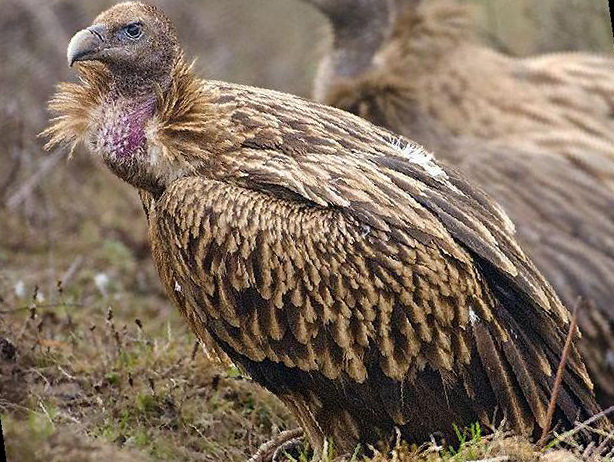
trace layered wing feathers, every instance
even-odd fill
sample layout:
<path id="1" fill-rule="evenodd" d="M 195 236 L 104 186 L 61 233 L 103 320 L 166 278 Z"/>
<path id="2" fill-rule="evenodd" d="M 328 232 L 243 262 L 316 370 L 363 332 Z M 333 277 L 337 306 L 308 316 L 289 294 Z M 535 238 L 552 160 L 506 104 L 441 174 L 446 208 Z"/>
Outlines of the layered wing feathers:
<path id="1" fill-rule="evenodd" d="M 536 423 L 543 426 L 546 402 L 568 324 L 568 315 L 550 288 L 517 246 L 511 225 L 501 209 L 452 170 L 440 166 L 423 149 L 345 113 L 288 97 L 279 105 L 278 94 L 239 87 L 223 87 L 226 102 L 232 97 L 243 123 L 252 130 L 238 150 L 223 154 L 221 161 L 233 175 L 191 177 L 175 181 L 157 201 L 151 223 L 154 240 L 159 243 L 164 283 L 185 311 L 201 312 L 187 318 L 203 324 L 232 351 L 254 362 L 270 361 L 335 380 L 368 383 L 375 366 L 398 388 L 408 381 L 419 387 L 426 370 L 436 370 L 452 390 L 464 390 L 466 403 L 479 416 L 497 404 L 504 407 L 515 427 L 527 431 Z M 590 385 L 579 357 L 574 351 L 559 409 L 571 422 L 582 407 L 591 410 Z M 490 392 L 480 398 L 475 377 L 488 378 Z M 276 138 L 262 136 L 262 131 L 272 123 L 276 124 Z M 397 422 L 412 413 L 402 405 L 395 414 Z M 273 114 L 265 123 L 258 114 Z M 301 123 L 301 130 L 291 128 L 294 121 Z"/>

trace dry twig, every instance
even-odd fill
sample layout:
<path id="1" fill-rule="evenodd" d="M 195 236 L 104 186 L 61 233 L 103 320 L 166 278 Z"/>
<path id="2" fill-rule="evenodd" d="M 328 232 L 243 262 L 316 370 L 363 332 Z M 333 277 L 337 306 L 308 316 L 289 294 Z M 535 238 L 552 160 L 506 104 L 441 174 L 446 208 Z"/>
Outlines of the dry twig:
<path id="1" fill-rule="evenodd" d="M 577 322 L 577 314 L 578 308 L 581 303 L 581 298 L 578 298 L 573 310 L 571 322 L 557 371 L 550 401 L 548 406 L 546 418 L 546 424 L 543 429 L 542 434 L 538 442 L 538 446 L 543 447 L 547 440 L 556 406 L 559 394 L 565 368 L 574 336 L 576 332 Z"/>
<path id="2" fill-rule="evenodd" d="M 303 431 L 300 427 L 295 429 L 283 431 L 278 435 L 260 446 L 256 453 L 247 462 L 271 462 L 277 450 L 288 442 L 294 440 L 303 436 Z"/>
<path id="3" fill-rule="evenodd" d="M 614 405 L 613 405 L 595 415 L 583 422 L 579 424 L 572 429 L 556 437 L 554 441 L 549 444 L 552 446 L 558 444 L 570 438 L 582 430 L 589 428 L 591 424 L 600 419 L 606 417 L 614 411 Z"/>

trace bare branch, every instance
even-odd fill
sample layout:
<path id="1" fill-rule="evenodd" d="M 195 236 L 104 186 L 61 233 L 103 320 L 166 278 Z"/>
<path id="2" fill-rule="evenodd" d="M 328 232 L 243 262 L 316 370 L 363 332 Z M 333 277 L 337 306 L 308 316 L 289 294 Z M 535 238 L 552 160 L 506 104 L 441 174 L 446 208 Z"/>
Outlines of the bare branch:
<path id="1" fill-rule="evenodd" d="M 542 434 L 538 443 L 538 446 L 543 446 L 546 442 L 550 429 L 557 403 L 561 385 L 563 379 L 563 375 L 570 352 L 573 338 L 576 334 L 577 322 L 577 314 L 578 308 L 581 303 L 581 298 L 578 298 L 573 310 L 571 323 L 569 329 L 562 353 L 559 365 L 557 371 L 550 400 L 547 411 L 546 419 L 546 423 L 543 429 Z"/>

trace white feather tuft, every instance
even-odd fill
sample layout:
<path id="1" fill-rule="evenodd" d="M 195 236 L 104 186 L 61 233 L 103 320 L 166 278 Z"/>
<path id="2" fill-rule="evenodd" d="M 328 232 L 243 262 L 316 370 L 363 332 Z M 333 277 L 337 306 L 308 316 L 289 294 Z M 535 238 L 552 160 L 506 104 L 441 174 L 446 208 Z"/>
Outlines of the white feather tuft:
<path id="1" fill-rule="evenodd" d="M 410 162 L 418 165 L 424 169 L 430 176 L 447 179 L 448 177 L 444 170 L 434 161 L 434 156 L 420 145 L 411 142 L 401 137 L 393 137 L 388 143 L 399 153 Z"/>

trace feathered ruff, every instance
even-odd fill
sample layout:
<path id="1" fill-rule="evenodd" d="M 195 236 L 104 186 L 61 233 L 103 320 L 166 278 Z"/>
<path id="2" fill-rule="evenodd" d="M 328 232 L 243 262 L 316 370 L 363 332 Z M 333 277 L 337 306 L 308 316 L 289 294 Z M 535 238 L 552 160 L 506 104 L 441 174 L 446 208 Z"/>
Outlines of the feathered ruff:
<path id="1" fill-rule="evenodd" d="M 227 145 L 226 127 L 215 123 L 218 118 L 216 107 L 210 104 L 215 98 L 214 90 L 206 86 L 202 80 L 195 77 L 193 70 L 193 63 L 187 63 L 181 55 L 177 60 L 171 75 L 169 87 L 165 89 L 157 88 L 156 95 L 157 102 L 154 116 L 147 124 L 146 128 L 149 142 L 161 148 L 165 156 L 171 159 L 203 158 L 202 145 L 224 149 Z M 67 146 L 72 151 L 79 142 L 87 142 L 97 128 L 102 105 L 108 102 L 113 86 L 112 77 L 104 65 L 97 62 L 78 62 L 79 81 L 74 83 L 61 83 L 49 104 L 50 111 L 58 115 L 51 120 L 51 125 L 39 135 L 48 139 L 44 149 L 48 150 L 59 145 Z"/>
<path id="2" fill-rule="evenodd" d="M 204 81 L 196 77 L 193 72 L 194 62 L 189 65 L 181 56 L 174 67 L 169 88 L 163 92 L 160 88 L 157 92 L 157 105 L 153 119 L 148 123 L 149 142 L 161 148 L 168 157 L 178 159 L 206 159 L 209 155 L 229 149 L 232 138 L 227 133 L 230 128 L 217 105 L 210 104 L 217 99 L 215 88 L 205 85 Z"/>
<path id="3" fill-rule="evenodd" d="M 86 141 L 86 136 L 92 129 L 97 119 L 96 113 L 104 102 L 110 90 L 111 76 L 103 64 L 95 62 L 85 62 L 77 64 L 79 72 L 79 82 L 75 83 L 64 82 L 59 84 L 56 92 L 49 103 L 49 110 L 58 115 L 51 120 L 51 125 L 39 135 L 48 139 L 44 147 L 47 151 L 59 145 L 68 146 L 71 154 L 78 143 Z"/>

